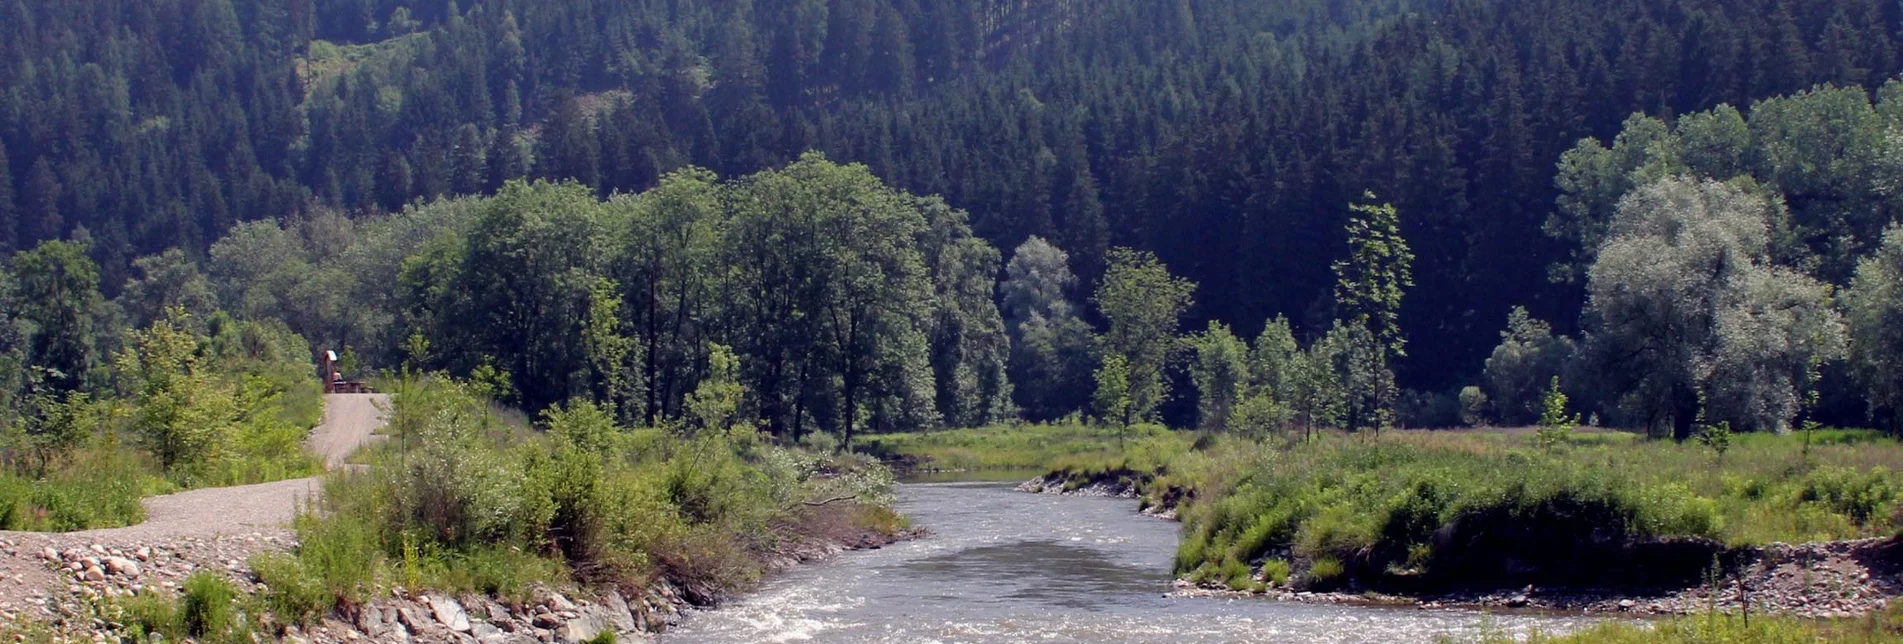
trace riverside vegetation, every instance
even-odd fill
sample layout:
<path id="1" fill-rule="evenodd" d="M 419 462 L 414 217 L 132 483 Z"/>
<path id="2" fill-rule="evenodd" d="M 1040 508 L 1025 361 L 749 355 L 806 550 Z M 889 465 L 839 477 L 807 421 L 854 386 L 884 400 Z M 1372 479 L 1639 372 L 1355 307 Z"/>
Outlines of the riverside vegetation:
<path id="1" fill-rule="evenodd" d="M 177 595 L 148 591 L 95 600 L 78 610 L 120 637 L 234 641 L 299 634 L 329 617 L 349 620 L 392 596 L 474 596 L 510 606 L 537 606 L 551 591 L 578 588 L 655 601 L 710 605 L 757 582 L 768 569 L 846 548 L 904 539 L 912 530 L 891 508 L 891 472 L 869 458 L 774 446 L 747 426 L 684 425 L 633 430 L 617 426 L 608 413 L 586 401 L 548 411 L 532 428 L 482 395 L 479 388 L 433 375 L 396 381 L 387 441 L 369 451 L 364 468 L 335 472 L 326 479 L 324 495 L 295 520 L 296 545 L 290 552 L 257 554 L 238 581 L 209 571 L 188 577 Z M 41 637 L 79 634 L 29 625 L 20 634 Z M 657 614 L 638 618 L 658 630 L 670 618 Z M 507 616 L 490 614 L 486 623 L 502 624 Z"/>
<path id="2" fill-rule="evenodd" d="M 317 414 L 307 355 L 334 347 L 351 375 L 387 374 L 416 406 L 448 415 L 397 432 L 447 443 L 374 453 L 301 523 L 311 547 L 259 569 L 348 606 L 321 552 L 380 553 L 417 583 L 496 587 L 454 575 L 495 568 L 546 578 L 698 576 L 693 560 L 744 583 L 755 571 L 705 540 L 798 509 L 755 488 L 654 502 L 654 492 L 766 480 L 795 446 L 875 450 L 962 468 L 1046 463 L 1069 481 L 1114 477 L 1178 508 L 1187 529 L 1179 572 L 1211 584 L 1419 588 L 1692 571 L 1768 541 L 1890 536 L 1896 500 L 1895 434 L 1903 433 L 1903 81 L 1903 15 L 1869 0 L 1322 2 L 615 1 L 201 0 L 0 3 L 19 35 L 0 46 L 0 500 L 0 525 L 58 531 L 137 522 L 142 494 L 312 473 L 295 439 Z M 1398 428 L 1536 424 L 1531 435 L 1412 434 Z M 685 455 L 731 466 L 737 479 L 666 475 Z M 595 502 L 598 495 L 683 519 L 638 521 Z M 795 470 L 873 472 L 846 456 Z M 1560 556 L 1612 558 L 1643 565 L 1567 567 Z M 484 398 L 535 422 L 496 420 Z"/>

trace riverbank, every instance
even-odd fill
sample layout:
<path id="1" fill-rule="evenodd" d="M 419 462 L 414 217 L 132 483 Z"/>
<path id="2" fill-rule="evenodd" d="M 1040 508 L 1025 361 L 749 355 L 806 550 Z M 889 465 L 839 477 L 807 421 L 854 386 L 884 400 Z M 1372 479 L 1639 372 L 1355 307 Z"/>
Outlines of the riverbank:
<path id="1" fill-rule="evenodd" d="M 1744 436 L 1723 453 L 1697 445 L 1653 442 L 1622 434 L 1579 435 L 1551 448 L 1534 446 L 1530 437 L 1509 433 L 1391 432 L 1383 436 L 1331 436 L 1310 444 L 1256 444 L 1220 437 L 1200 439 L 1195 448 L 1149 467 L 1105 459 L 1093 466 L 1060 468 L 1020 485 L 1020 491 L 1137 498 L 1145 514 L 1183 518 L 1185 534 L 1175 565 L 1185 595 L 1265 595 L 1293 601 L 1448 606 L 1643 615 L 1680 615 L 1729 610 L 1836 619 L 1884 611 L 1903 591 L 1903 547 L 1894 542 L 1900 486 L 1894 473 L 1903 456 L 1895 441 L 1869 433 L 1834 432 L 1812 437 Z"/>
<path id="2" fill-rule="evenodd" d="M 580 641 L 603 637 L 637 637 L 667 628 L 686 607 L 712 606 L 752 589 L 764 578 L 801 562 L 827 558 L 844 550 L 878 548 L 919 533 L 891 508 L 893 477 L 888 469 L 862 456 L 811 452 L 772 444 L 747 428 L 624 429 L 602 410 L 585 403 L 547 413 L 534 428 L 498 411 L 467 385 L 426 377 L 394 387 L 387 439 L 364 452 L 364 467 L 335 471 L 304 495 L 306 502 L 244 541 L 218 538 L 210 550 L 168 542 L 163 535 L 65 534 L 60 543 L 6 548 L 57 582 L 49 592 L 12 611 L 14 633 L 31 639 L 164 637 L 212 642 L 268 639 L 341 642 L 362 639 L 442 641 Z"/>
<path id="3" fill-rule="evenodd" d="M 584 642 L 609 633 L 623 641 L 648 639 L 679 623 L 688 610 L 718 606 L 740 590 L 714 590 L 663 576 L 637 588 L 537 583 L 509 594 L 463 590 L 394 587 L 361 605 L 342 607 L 289 624 L 272 611 L 272 589 L 264 582 L 257 563 L 296 552 L 298 545 L 290 531 L 271 530 L 221 537 L 135 541 L 48 536 L 65 548 L 0 539 L 0 557 L 15 558 L 64 581 L 46 589 L 4 579 L 10 599 L 0 600 L 0 632 L 32 641 L 71 641 L 184 632 L 186 625 L 177 621 L 198 575 L 208 575 L 229 587 L 236 617 L 252 623 L 245 630 L 287 641 L 337 643 L 371 641 Z M 847 551 L 878 549 L 922 535 L 919 529 L 888 530 L 865 527 L 855 516 L 866 508 L 842 505 L 810 513 L 779 528 L 775 547 L 753 559 L 767 575 L 778 575 L 799 565 L 825 561 Z"/>
<path id="4" fill-rule="evenodd" d="M 1410 606 L 1426 609 L 1456 608 L 1618 616 L 1694 616 L 1714 613 L 1772 615 L 1809 619 L 1840 620 L 1885 613 L 1903 596 L 1903 576 L 1898 573 L 1898 542 L 1888 539 L 1864 540 L 1793 545 L 1777 544 L 1740 551 L 1744 563 L 1713 581 L 1678 589 L 1642 588 L 1545 588 L 1534 585 L 1513 589 L 1409 593 L 1306 591 L 1287 585 L 1264 585 L 1239 591 L 1224 583 L 1177 580 L 1175 595 L 1186 597 L 1256 597 L 1305 603 L 1386 606 Z"/>

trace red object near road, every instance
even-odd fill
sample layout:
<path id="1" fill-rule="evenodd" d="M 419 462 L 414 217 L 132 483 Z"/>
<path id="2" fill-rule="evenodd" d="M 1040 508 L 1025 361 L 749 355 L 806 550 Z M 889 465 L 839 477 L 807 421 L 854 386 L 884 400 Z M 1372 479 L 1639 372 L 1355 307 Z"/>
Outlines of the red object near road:
<path id="1" fill-rule="evenodd" d="M 323 383 L 324 392 L 328 394 L 360 394 L 375 393 L 373 389 L 363 382 L 345 380 L 341 374 L 338 357 L 335 351 L 326 350 L 320 356 L 320 378 Z"/>

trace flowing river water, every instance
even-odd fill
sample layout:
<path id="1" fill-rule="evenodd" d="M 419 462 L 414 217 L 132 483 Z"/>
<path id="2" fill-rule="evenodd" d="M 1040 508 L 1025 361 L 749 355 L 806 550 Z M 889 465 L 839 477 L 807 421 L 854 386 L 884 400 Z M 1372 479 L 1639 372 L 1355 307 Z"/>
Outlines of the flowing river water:
<path id="1" fill-rule="evenodd" d="M 1138 514 L 1135 501 L 1020 493 L 1001 483 L 935 483 L 900 485 L 898 509 L 929 530 L 928 537 L 872 551 L 850 552 L 828 562 L 799 566 L 773 579 L 757 592 L 715 610 L 690 614 L 685 623 L 662 637 L 665 643 L 842 642 L 859 643 L 1002 642 L 1273 642 L 1398 643 L 1472 639 L 1479 634 L 1569 630 L 1583 621 L 1538 615 L 1488 615 L 1475 611 L 1306 604 L 1255 599 L 1171 597 L 1171 560 L 1176 549 L 1179 524 Z"/>

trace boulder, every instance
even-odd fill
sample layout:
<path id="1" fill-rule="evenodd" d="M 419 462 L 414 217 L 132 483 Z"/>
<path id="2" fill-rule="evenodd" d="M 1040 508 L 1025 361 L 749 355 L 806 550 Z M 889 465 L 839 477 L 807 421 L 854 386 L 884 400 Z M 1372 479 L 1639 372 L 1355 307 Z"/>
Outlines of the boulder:
<path id="1" fill-rule="evenodd" d="M 140 567 L 137 562 L 131 559 L 123 557 L 111 557 L 106 560 L 106 569 L 114 574 L 135 577 L 139 576 L 141 573 Z"/>
<path id="2" fill-rule="evenodd" d="M 555 629 L 557 641 L 567 644 L 578 644 L 592 639 L 608 629 L 608 620 L 603 616 L 593 611 L 588 612 L 568 621 L 561 626 Z"/>
<path id="3" fill-rule="evenodd" d="M 463 607 L 452 598 L 431 596 L 427 601 L 437 621 L 455 632 L 468 632 L 471 628 L 471 624 L 467 614 Z"/>
<path id="4" fill-rule="evenodd" d="M 639 630 L 636 620 L 625 599 L 618 591 L 610 590 L 603 599 L 606 616 L 614 629 L 618 632 L 634 632 Z"/>

